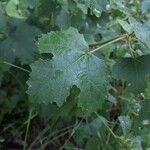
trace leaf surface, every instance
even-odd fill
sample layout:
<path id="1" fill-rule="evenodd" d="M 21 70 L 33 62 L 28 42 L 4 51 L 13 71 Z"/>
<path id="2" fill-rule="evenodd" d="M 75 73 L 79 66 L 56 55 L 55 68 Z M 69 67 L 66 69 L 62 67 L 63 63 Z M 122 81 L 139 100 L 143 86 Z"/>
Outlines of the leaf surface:
<path id="1" fill-rule="evenodd" d="M 56 102 L 58 106 L 62 106 L 66 99 L 69 95 L 70 89 L 75 84 L 80 90 L 79 98 L 78 102 L 78 106 L 83 108 L 85 110 L 92 112 L 101 107 L 103 102 L 106 95 L 107 76 L 106 75 L 106 67 L 102 59 L 100 59 L 93 55 L 87 53 L 88 47 L 82 35 L 78 33 L 76 29 L 71 28 L 65 31 L 52 32 L 43 36 L 39 41 L 39 49 L 40 53 L 53 53 L 54 56 L 52 60 L 44 60 L 40 59 L 31 65 L 32 70 L 28 84 L 29 86 L 28 93 L 33 101 L 37 101 L 39 103 L 51 103 Z"/>
<path id="2" fill-rule="evenodd" d="M 114 74 L 116 78 L 121 79 L 127 81 L 127 89 L 132 92 L 137 93 L 142 92 L 146 87 L 146 77 L 150 72 L 150 55 L 145 55 L 140 57 L 133 59 L 135 58 L 126 58 L 122 59 L 116 63 L 113 67 L 113 74 Z"/>
<path id="3" fill-rule="evenodd" d="M 29 26 L 29 25 L 23 22 L 22 23 L 18 23 L 15 27 L 16 27 L 16 30 L 12 31 L 11 32 L 7 38 L 1 42 L 0 43 L 0 57 L 5 60 L 11 62 L 13 62 L 15 58 L 17 58 L 21 59 L 23 63 L 27 62 L 32 60 L 32 56 L 33 54 L 37 49 L 35 42 L 35 37 L 39 35 L 40 34 L 40 30 L 37 28 L 33 26 Z"/>
<path id="4" fill-rule="evenodd" d="M 150 21 L 148 21 L 144 23 L 143 24 L 139 23 L 138 22 L 133 24 L 133 29 L 137 38 L 144 44 L 146 45 L 149 51 L 150 51 L 150 39 L 149 41 L 150 37 Z"/>

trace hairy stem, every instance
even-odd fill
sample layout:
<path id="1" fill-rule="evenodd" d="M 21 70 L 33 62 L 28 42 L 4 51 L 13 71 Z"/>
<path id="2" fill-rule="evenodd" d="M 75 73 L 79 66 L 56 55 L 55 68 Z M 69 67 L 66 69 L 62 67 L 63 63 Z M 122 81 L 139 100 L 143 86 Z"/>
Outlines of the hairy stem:
<path id="1" fill-rule="evenodd" d="M 107 46 L 122 40 L 126 39 L 131 35 L 133 34 L 131 32 L 130 34 L 126 33 L 128 34 L 123 34 L 123 35 L 113 39 L 107 41 L 102 43 L 100 42 L 99 42 L 89 45 L 91 47 L 96 46 L 98 47 L 88 52 L 88 54 L 91 54 L 97 51 L 98 51 L 103 48 Z"/>

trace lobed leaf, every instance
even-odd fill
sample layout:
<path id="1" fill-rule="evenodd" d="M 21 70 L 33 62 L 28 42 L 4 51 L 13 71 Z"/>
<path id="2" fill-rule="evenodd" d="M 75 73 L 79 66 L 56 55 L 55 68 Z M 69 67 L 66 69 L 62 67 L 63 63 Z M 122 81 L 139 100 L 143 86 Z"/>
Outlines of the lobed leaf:
<path id="1" fill-rule="evenodd" d="M 43 60 L 41 59 L 32 64 L 31 67 L 32 71 L 28 83 L 29 86 L 28 93 L 30 97 L 33 102 L 37 101 L 37 103 L 46 103 L 46 104 L 55 102 L 59 107 L 63 105 L 70 93 L 70 89 L 74 84 L 80 89 L 80 93 L 78 97 L 79 98 L 78 102 L 78 106 L 89 112 L 94 112 L 101 107 L 106 95 L 107 75 L 106 71 L 106 67 L 102 59 L 100 59 L 93 55 L 87 53 L 88 47 L 82 35 L 78 33 L 76 29 L 70 28 L 69 30 L 63 31 L 52 32 L 45 35 L 39 40 L 39 49 L 40 53 L 49 53 L 53 52 L 54 56 L 52 60 Z"/>

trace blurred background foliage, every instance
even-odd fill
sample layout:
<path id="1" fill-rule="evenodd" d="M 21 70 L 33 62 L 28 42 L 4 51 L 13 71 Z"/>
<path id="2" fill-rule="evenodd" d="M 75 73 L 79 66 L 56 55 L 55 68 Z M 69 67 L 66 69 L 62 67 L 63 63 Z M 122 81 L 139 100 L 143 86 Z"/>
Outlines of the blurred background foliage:
<path id="1" fill-rule="evenodd" d="M 63 149 L 72 149 L 103 150 L 101 149 L 113 150 L 117 149 L 124 150 L 150 150 L 150 114 L 149 110 L 150 106 L 150 81 L 149 77 L 150 71 L 150 0 L 0 0 L 0 149 L 37 149 L 41 150 L 48 149 L 54 150 Z M 86 41 L 89 45 L 98 42 L 102 43 L 127 33 L 134 34 L 127 41 L 115 43 L 104 48 L 99 52 L 94 54 L 98 57 L 103 57 L 109 69 L 110 75 L 110 83 L 108 89 L 108 94 L 104 104 L 97 114 L 88 115 L 77 107 L 77 96 L 80 91 L 77 87 L 70 88 L 70 95 L 62 107 L 58 108 L 56 104 L 43 105 L 45 104 L 38 105 L 31 103 L 26 92 L 28 87 L 26 83 L 29 77 L 30 68 L 30 64 L 40 58 L 45 59 L 52 58 L 52 54 L 39 54 L 37 47 L 38 39 L 43 34 L 52 31 L 59 31 L 68 29 L 69 27 L 73 27 L 83 34 Z"/>

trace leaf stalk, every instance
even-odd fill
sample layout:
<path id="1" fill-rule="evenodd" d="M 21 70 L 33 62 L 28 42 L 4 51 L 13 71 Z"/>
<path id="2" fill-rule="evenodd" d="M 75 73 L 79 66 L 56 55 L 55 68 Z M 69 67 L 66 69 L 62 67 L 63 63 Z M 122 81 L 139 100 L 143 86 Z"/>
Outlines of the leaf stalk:
<path id="1" fill-rule="evenodd" d="M 95 46 L 99 46 L 98 47 L 88 52 L 88 54 L 91 54 L 97 51 L 98 51 L 103 48 L 107 46 L 122 40 L 130 38 L 128 37 L 132 35 L 132 33 L 128 34 L 130 33 L 125 33 L 127 34 L 124 34 L 118 37 L 107 41 L 102 43 L 99 42 L 91 44 L 92 45 L 88 45 L 91 47 Z"/>
<path id="2" fill-rule="evenodd" d="M 16 68 L 25 72 L 30 73 L 30 71 L 28 70 L 13 64 L 5 61 L 2 62 L 2 63 L 12 67 Z"/>

